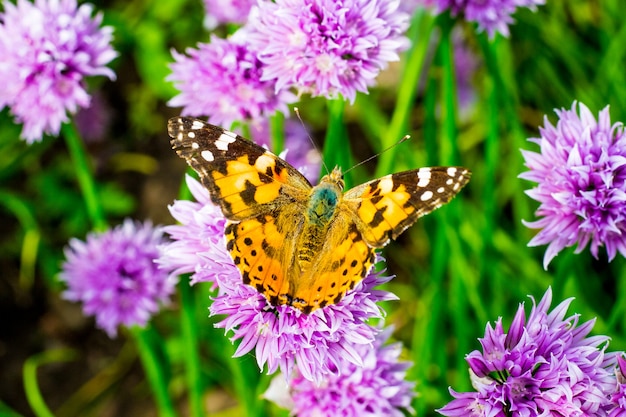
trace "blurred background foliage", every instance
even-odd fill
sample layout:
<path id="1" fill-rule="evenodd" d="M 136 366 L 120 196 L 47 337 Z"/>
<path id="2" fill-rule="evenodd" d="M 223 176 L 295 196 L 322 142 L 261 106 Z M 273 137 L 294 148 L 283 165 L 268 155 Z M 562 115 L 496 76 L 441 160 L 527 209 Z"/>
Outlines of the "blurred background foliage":
<path id="1" fill-rule="evenodd" d="M 610 104 L 612 121 L 626 120 L 626 29 L 620 0 L 549 1 L 535 13 L 525 9 L 517 11 L 509 40 L 501 37 L 491 41 L 472 26 L 446 16 L 415 19 L 410 35 L 426 53 L 419 73 L 420 89 L 410 93 L 411 113 L 398 138 L 407 133 L 414 138 L 353 172 L 352 184 L 386 173 L 428 165 L 460 164 L 473 170 L 473 180 L 455 201 L 422 221 L 383 251 L 390 272 L 398 277 L 387 285 L 401 300 L 387 303 L 387 323 L 396 326 L 394 336 L 406 345 L 406 357 L 416 363 L 409 376 L 418 382 L 417 415 L 430 415 L 449 400 L 448 385 L 460 391 L 470 388 L 464 355 L 477 348 L 486 323 L 502 316 L 507 326 L 520 301 L 528 303 L 527 294 L 539 299 L 549 285 L 553 285 L 556 303 L 570 296 L 577 297 L 572 308 L 585 320 L 598 317 L 594 333 L 612 336 L 611 350 L 626 349 L 626 327 L 623 319 L 626 276 L 622 257 L 607 265 L 604 251 L 597 261 L 586 251 L 577 256 L 568 248 L 544 271 L 541 264 L 545 248 L 526 247 L 534 232 L 521 225 L 521 219 L 531 220 L 537 205 L 523 193 L 533 185 L 516 178 L 524 169 L 519 148 L 537 150 L 525 138 L 536 137 L 544 115 L 555 122 L 554 108 L 569 108 L 575 99 L 584 103 L 595 113 Z M 47 404 L 57 416 L 157 415 L 133 345 L 122 336 L 112 341 L 81 314 L 80 307 L 62 300 L 56 278 L 68 239 L 83 238 L 91 228 L 63 140 L 48 137 L 30 147 L 18 138 L 20 131 L 6 109 L 0 113 L 0 264 L 3 276 L 0 282 L 0 414 L 31 416 L 22 386 L 22 366 L 27 359 L 53 348 L 74 348 L 72 359 L 53 363 L 39 369 L 39 386 Z M 185 166 L 170 148 L 166 130 L 167 119 L 179 113 L 164 103 L 177 92 L 166 79 L 172 48 L 180 51 L 209 40 L 209 33 L 203 26 L 204 10 L 200 0 L 146 1 L 96 1 L 96 8 L 104 12 L 104 23 L 114 27 L 115 49 L 121 54 L 112 64 L 118 80 L 95 79 L 91 91 L 99 96 L 110 121 L 100 137 L 86 141 L 109 224 L 116 224 L 126 216 L 162 224 L 173 223 L 166 206 L 177 198 Z M 240 415 L 242 401 L 257 401 L 268 380 L 260 376 L 253 356 L 231 360 L 234 348 L 208 317 L 209 289 L 199 286 L 192 288 L 203 359 L 204 404 L 213 416 Z M 379 76 L 379 86 L 345 107 L 345 140 L 352 152 L 351 160 L 357 162 L 381 150 L 395 107 L 405 60 Z M 454 93 L 449 84 L 450 44 L 443 41 L 454 24 L 480 62 L 472 77 L 475 99 L 463 112 L 445 107 L 446 96 Z M 170 372 L 170 389 L 182 416 L 187 413 L 186 390 L 181 368 L 180 324 L 176 301 L 153 320 L 154 342 L 161 344 L 165 366 Z M 321 148 L 328 119 L 326 101 L 304 97 L 297 107 Z M 258 415 L 285 415 L 263 402 Z M 235 28 L 218 28 L 223 37 Z"/>

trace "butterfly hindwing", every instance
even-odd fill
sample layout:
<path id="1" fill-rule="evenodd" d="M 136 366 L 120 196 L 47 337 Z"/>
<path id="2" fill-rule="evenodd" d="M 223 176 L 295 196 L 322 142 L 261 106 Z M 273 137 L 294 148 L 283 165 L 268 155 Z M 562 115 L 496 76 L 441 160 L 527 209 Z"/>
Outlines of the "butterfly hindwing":
<path id="1" fill-rule="evenodd" d="M 330 232 L 327 242 L 313 262 L 313 267 L 307 271 L 291 287 L 292 305 L 306 312 L 339 302 L 347 292 L 363 279 L 370 270 L 375 260 L 375 251 L 361 237 L 360 233 L 351 218 L 351 213 L 345 212 L 339 212 L 333 228 Z"/>
<path id="2" fill-rule="evenodd" d="M 414 223 L 418 218 L 431 212 L 452 199 L 465 184 L 469 181 L 470 173 L 467 169 L 460 167 L 429 167 L 392 174 L 362 184 L 347 191 L 344 195 L 343 202 L 353 210 L 357 219 L 356 223 L 364 239 L 372 246 L 378 248 L 387 244 L 390 239 L 395 239 L 408 227 Z"/>
<path id="3" fill-rule="evenodd" d="M 279 208 L 294 198 L 305 198 L 311 186 L 302 174 L 274 154 L 234 133 L 196 119 L 185 117 L 171 118 L 168 124 L 168 131 L 173 149 L 198 173 L 204 186 L 210 191 L 212 201 L 220 206 L 225 216 L 231 220 L 240 220 L 250 218 Z"/>

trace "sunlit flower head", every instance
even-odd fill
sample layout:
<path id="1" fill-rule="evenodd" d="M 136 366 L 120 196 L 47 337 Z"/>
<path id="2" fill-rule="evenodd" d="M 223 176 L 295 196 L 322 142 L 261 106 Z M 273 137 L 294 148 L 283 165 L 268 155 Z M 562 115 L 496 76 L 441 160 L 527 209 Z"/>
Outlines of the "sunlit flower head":
<path id="1" fill-rule="evenodd" d="M 509 25 L 515 22 L 512 16 L 518 8 L 525 7 L 536 11 L 536 6 L 545 4 L 545 0 L 435 0 L 438 11 L 450 10 L 452 16 L 461 15 L 466 21 L 478 23 L 478 31 L 486 31 L 491 38 L 498 32 L 505 36 L 509 36 Z"/>
<path id="2" fill-rule="evenodd" d="M 529 246 L 548 245 L 544 259 L 544 268 L 563 248 L 577 245 L 576 253 L 580 253 L 589 244 L 592 255 L 597 258 L 599 247 L 605 246 L 610 262 L 618 252 L 626 257 L 626 137 L 621 123 L 611 123 L 608 106 L 600 112 L 597 120 L 585 105 L 574 102 L 570 110 L 555 110 L 560 119 L 554 127 L 546 118 L 540 130 L 541 137 L 528 139 L 540 146 L 539 152 L 522 151 L 528 171 L 521 174 L 520 178 L 538 183 L 536 187 L 525 192 L 541 204 L 535 214 L 540 218 L 533 222 L 524 222 L 528 227 L 542 230 L 529 242 Z"/>
<path id="3" fill-rule="evenodd" d="M 266 65 L 263 71 L 263 80 L 276 80 L 277 88 L 294 88 L 300 92 L 330 98 L 341 95 L 353 103 L 357 92 L 366 93 L 381 70 L 385 69 L 389 62 L 399 60 L 398 53 L 408 47 L 408 40 L 403 34 L 408 27 L 409 15 L 398 10 L 398 0 L 278 0 L 274 2 L 261 1 L 253 10 L 245 27 L 251 48 L 257 51 L 260 60 Z"/>
<path id="4" fill-rule="evenodd" d="M 616 364 L 616 355 L 605 351 L 609 337 L 605 336 L 589 336 L 596 320 L 579 324 L 579 315 L 564 318 L 572 299 L 563 301 L 551 311 L 552 292 L 549 288 L 537 306 L 533 300 L 533 306 L 527 320 L 522 304 L 519 308 L 508 331 L 504 331 L 501 317 L 496 321 L 495 328 L 487 324 L 484 338 L 480 339 L 482 351 L 473 351 L 467 357 L 474 391 L 461 393 L 449 390 L 455 399 L 437 412 L 446 416 L 470 417 L 497 416 L 603 416 L 608 397 L 615 389 L 613 370 Z"/>
<path id="5" fill-rule="evenodd" d="M 317 384 L 296 373 L 288 378 L 281 374 L 276 376 L 263 396 L 281 406 L 290 410 L 291 414 L 300 417 L 339 416 L 352 417 L 373 416 L 405 417 L 404 410 L 412 413 L 411 400 L 415 397 L 414 384 L 405 380 L 407 369 L 413 364 L 400 360 L 401 343 L 385 344 L 391 335 L 392 328 L 388 328 L 378 334 L 372 345 L 361 345 L 356 347 L 356 352 L 362 359 L 363 366 L 357 366 L 352 362 L 340 360 L 330 365 L 338 371 L 325 378 L 322 383 Z"/>
<path id="6" fill-rule="evenodd" d="M 358 346 L 372 343 L 379 331 L 367 324 L 368 319 L 382 317 L 382 310 L 375 304 L 379 301 L 397 299 L 392 294 L 374 288 L 392 279 L 382 273 L 371 273 L 338 303 L 315 311 L 308 315 L 288 305 L 272 306 L 263 295 L 254 288 L 243 283 L 240 273 L 227 251 L 224 235 L 225 220 L 219 209 L 212 204 L 207 190 L 196 181 L 189 177 L 188 185 L 197 202 L 176 201 L 170 209 L 173 215 L 181 224 L 165 228 L 174 242 L 162 247 L 160 265 L 180 273 L 192 273 L 192 282 L 207 281 L 217 287 L 217 294 L 210 307 L 211 315 L 222 315 L 226 316 L 216 326 L 233 333 L 232 341 L 240 340 L 235 356 L 242 356 L 254 350 L 259 368 L 271 374 L 279 369 L 286 375 L 291 375 L 295 366 L 303 378 L 319 382 L 327 375 L 336 373 L 339 357 L 362 366 L 362 360 L 356 350 Z"/>
<path id="7" fill-rule="evenodd" d="M 97 326 L 104 330 L 110 337 L 115 337 L 119 326 L 144 326 L 158 310 L 160 304 L 167 303 L 174 289 L 175 281 L 168 279 L 167 270 L 159 269 L 155 261 L 159 255 L 158 246 L 164 243 L 162 228 L 152 226 L 149 222 L 138 224 L 128 219 L 123 224 L 100 234 L 93 233 L 88 235 L 86 241 L 72 239 L 65 251 L 65 259 L 59 279 L 67 284 L 67 288 L 62 295 L 66 299 L 82 303 L 84 315 L 95 316 Z"/>
<path id="8" fill-rule="evenodd" d="M 1 3 L 4 12 L 0 14 L 0 79 L 4 80 L 0 91 L 0 108 L 8 106 L 16 121 L 23 124 L 22 137 L 29 143 L 41 140 L 44 134 L 58 135 L 61 125 L 69 120 L 68 113 L 75 114 L 80 107 L 89 107 L 90 97 L 86 90 L 85 77 L 99 75 L 114 79 L 115 73 L 105 66 L 118 55 L 111 47 L 112 27 L 101 27 L 102 14 L 93 15 L 93 7 L 87 3 L 78 7 L 75 0 L 37 0 L 33 3 L 26 0 L 18 0 L 16 5 L 6 0 Z"/>
<path id="9" fill-rule="evenodd" d="M 252 51 L 243 43 L 233 38 L 226 40 L 213 36 L 210 43 L 199 44 L 197 49 L 188 48 L 185 55 L 172 51 L 175 62 L 171 64 L 172 73 L 166 78 L 173 83 L 180 93 L 170 100 L 168 104 L 173 107 L 183 107 L 181 114 L 191 116 L 208 116 L 210 123 L 229 128 L 233 121 L 248 121 L 270 116 L 276 111 L 288 113 L 287 104 L 297 100 L 293 94 L 277 87 L 274 81 L 261 79 L 264 65 Z"/>

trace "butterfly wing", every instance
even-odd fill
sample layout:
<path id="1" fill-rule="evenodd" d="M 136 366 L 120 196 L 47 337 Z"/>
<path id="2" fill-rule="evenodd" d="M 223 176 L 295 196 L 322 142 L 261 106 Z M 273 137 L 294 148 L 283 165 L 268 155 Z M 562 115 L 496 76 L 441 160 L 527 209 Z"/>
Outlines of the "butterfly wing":
<path id="1" fill-rule="evenodd" d="M 199 175 L 203 184 L 209 191 L 212 201 L 220 207 L 225 217 L 230 220 L 225 232 L 227 248 L 241 273 L 244 283 L 253 286 L 273 304 L 287 304 L 290 290 L 287 271 L 294 276 L 293 263 L 296 239 L 294 235 L 301 230 L 311 185 L 296 169 L 272 153 L 234 133 L 193 118 L 178 117 L 170 119 L 168 126 L 172 147 Z"/>
<path id="2" fill-rule="evenodd" d="M 276 210 L 289 203 L 307 198 L 311 187 L 306 178 L 285 161 L 262 147 L 255 144 L 232 132 L 196 119 L 187 117 L 177 117 L 169 120 L 168 131 L 173 149 L 199 174 L 202 183 L 209 190 L 212 201 L 221 208 L 224 215 L 230 220 L 238 221 L 255 217 Z"/>
<path id="3" fill-rule="evenodd" d="M 290 283 L 290 304 L 306 313 L 325 306 L 338 303 L 349 290 L 353 289 L 355 285 L 363 279 L 370 270 L 375 260 L 375 251 L 362 238 L 349 212 L 340 210 L 328 233 L 326 242 L 312 263 L 313 267 L 306 271 L 294 282 Z"/>
<path id="4" fill-rule="evenodd" d="M 355 223 L 363 238 L 371 247 L 378 248 L 385 246 L 390 239 L 396 239 L 402 232 L 419 218 L 433 211 L 451 200 L 469 180 L 471 173 L 468 169 L 460 167 L 432 167 L 407 171 L 389 175 L 363 184 L 348 190 L 344 195 L 343 202 L 354 214 Z"/>

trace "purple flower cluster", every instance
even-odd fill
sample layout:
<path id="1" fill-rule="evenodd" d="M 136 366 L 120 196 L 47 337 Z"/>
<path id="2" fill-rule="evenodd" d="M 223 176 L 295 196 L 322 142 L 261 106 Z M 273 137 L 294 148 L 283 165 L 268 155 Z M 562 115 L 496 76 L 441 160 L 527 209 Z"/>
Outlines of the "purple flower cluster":
<path id="1" fill-rule="evenodd" d="M 182 224 L 165 228 L 174 242 L 163 246 L 160 264 L 175 273 L 193 272 L 192 282 L 208 281 L 217 286 L 218 292 L 210 308 L 211 315 L 227 315 L 217 326 L 233 332 L 232 340 L 241 340 L 235 355 L 240 356 L 254 350 L 260 370 L 267 366 L 269 374 L 280 369 L 286 375 L 290 375 L 296 365 L 300 375 L 309 380 L 319 382 L 325 377 L 338 371 L 338 358 L 363 366 L 357 347 L 373 342 L 379 330 L 367 324 L 369 318 L 380 318 L 382 313 L 375 302 L 396 299 L 391 293 L 373 288 L 392 279 L 375 272 L 369 275 L 337 304 L 319 309 L 308 315 L 288 305 L 273 306 L 253 287 L 243 284 L 240 274 L 226 250 L 224 235 L 225 219 L 219 210 L 210 201 L 208 191 L 196 181 L 189 177 L 188 185 L 197 202 L 176 201 L 170 209 L 171 213 Z"/>
<path id="2" fill-rule="evenodd" d="M 545 0 L 435 0 L 438 11 L 450 10 L 453 16 L 462 14 L 465 20 L 477 23 L 479 31 L 486 31 L 492 38 L 497 31 L 504 36 L 509 36 L 509 30 L 508 26 L 514 22 L 512 15 L 520 7 L 525 7 L 535 11 L 537 5 L 541 5 L 545 4 Z"/>
<path id="3" fill-rule="evenodd" d="M 180 93 L 169 101 L 169 106 L 182 106 L 182 115 L 199 116 L 208 115 L 210 123 L 229 127 L 234 121 L 254 120 L 271 116 L 275 111 L 288 112 L 286 104 L 296 101 L 295 96 L 286 90 L 277 89 L 274 81 L 262 81 L 261 76 L 264 66 L 253 51 L 245 44 L 234 38 L 226 40 L 213 36 L 209 44 L 199 44 L 197 49 L 187 48 L 187 56 L 173 51 L 175 62 L 171 64 L 172 72 L 167 79 L 173 82 Z"/>
<path id="4" fill-rule="evenodd" d="M 576 253 L 580 253 L 589 243 L 594 257 L 598 258 L 598 248 L 605 245 L 609 260 L 613 259 L 618 251 L 626 257 L 626 137 L 621 123 L 611 124 L 608 106 L 600 112 L 597 120 L 582 102 L 577 113 L 575 101 L 570 110 L 556 110 L 559 119 L 555 127 L 546 119 L 540 131 L 541 137 L 528 139 L 540 146 L 540 152 L 522 151 L 528 170 L 519 177 L 537 183 L 536 187 L 526 193 L 541 204 L 535 214 L 541 218 L 533 222 L 524 222 L 529 227 L 542 230 L 529 242 L 529 246 L 548 245 L 544 260 L 544 268 L 564 248 L 577 244 Z"/>
<path id="5" fill-rule="evenodd" d="M 61 124 L 68 121 L 68 112 L 74 114 L 80 107 L 89 107 L 90 97 L 85 88 L 84 77 L 101 75 L 112 79 L 116 78 L 114 72 L 105 66 L 118 54 L 111 48 L 112 27 L 100 27 L 102 19 L 101 13 L 92 18 L 93 10 L 92 5 L 84 4 L 77 8 L 76 0 L 36 0 L 34 4 L 26 0 L 18 0 L 16 6 L 9 1 L 3 1 L 4 12 L 0 16 L 0 77 L 3 81 L 3 86 L 0 90 L 0 108 L 8 106 L 18 122 L 23 123 L 22 137 L 29 143 L 41 140 L 44 133 L 55 135 L 59 133 Z"/>
<path id="6" fill-rule="evenodd" d="M 408 47 L 408 39 L 402 35 L 408 26 L 409 15 L 398 10 L 398 0 L 278 0 L 274 2 L 261 1 L 251 13 L 246 28 L 251 46 L 265 65 L 262 80 L 276 80 L 276 89 L 295 87 L 299 92 L 331 98 L 341 95 L 353 102 L 358 91 L 366 93 L 381 70 L 385 69 L 389 62 L 399 60 L 398 53 Z"/>
<path id="7" fill-rule="evenodd" d="M 405 410 L 412 413 L 411 402 L 415 395 L 414 384 L 405 380 L 407 369 L 413 364 L 399 360 L 402 347 L 400 343 L 386 344 L 392 332 L 392 328 L 387 328 L 377 335 L 373 345 L 359 345 L 355 351 L 361 358 L 362 366 L 357 366 L 352 362 L 340 360 L 329 365 L 337 371 L 326 378 L 322 384 L 317 384 L 296 373 L 289 378 L 279 374 L 273 379 L 269 389 L 264 394 L 265 398 L 291 411 L 291 414 L 301 417 L 332 416 L 358 417 L 365 416 L 380 416 L 401 417 L 405 415 L 401 410 Z"/>
<path id="8" fill-rule="evenodd" d="M 617 359 L 614 353 L 605 353 L 609 337 L 605 336 L 589 336 L 596 320 L 591 320 L 579 325 L 579 316 L 575 315 L 564 318 L 572 299 L 565 300 L 549 312 L 553 292 L 549 288 L 537 306 L 533 300 L 533 307 L 527 319 L 521 304 L 507 333 L 503 330 L 501 317 L 495 324 L 495 329 L 489 323 L 486 327 L 485 337 L 480 340 L 482 351 L 474 351 L 467 356 L 472 382 L 476 391 L 460 393 L 450 390 L 455 399 L 437 412 L 447 416 L 477 417 L 482 416 L 504 417 L 509 415 L 530 416 L 606 416 L 606 409 L 612 407 L 608 400 L 615 389 L 616 382 L 613 372 Z"/>
<path id="9" fill-rule="evenodd" d="M 168 273 L 163 269 L 159 269 L 155 262 L 159 254 L 158 246 L 165 243 L 162 228 L 153 227 L 149 222 L 142 224 L 127 219 L 122 225 L 100 234 L 89 234 L 85 242 L 73 238 L 65 251 L 66 260 L 63 264 L 59 279 L 67 284 L 67 290 L 62 294 L 65 299 L 82 302 L 84 314 L 95 316 L 97 325 L 111 337 L 115 337 L 119 326 L 144 326 L 159 309 L 159 304 L 167 302 L 174 289 L 175 281 L 168 279 Z"/>

